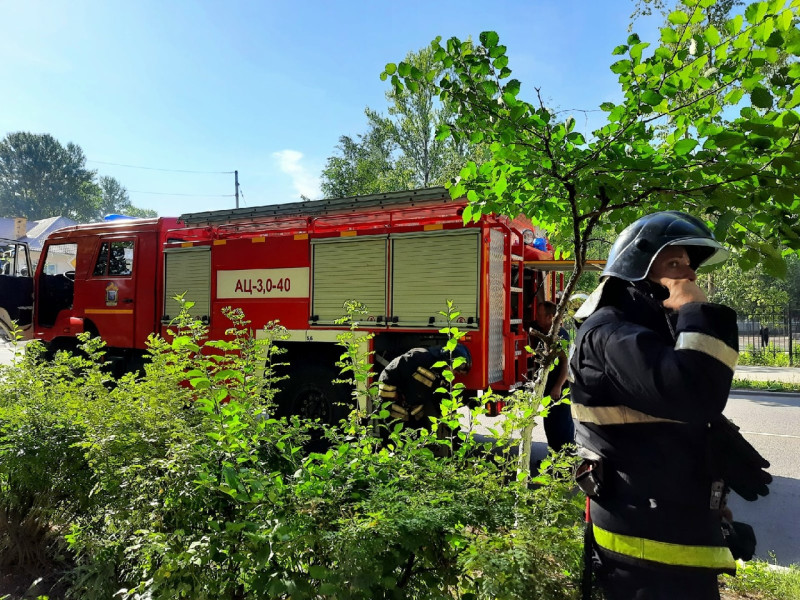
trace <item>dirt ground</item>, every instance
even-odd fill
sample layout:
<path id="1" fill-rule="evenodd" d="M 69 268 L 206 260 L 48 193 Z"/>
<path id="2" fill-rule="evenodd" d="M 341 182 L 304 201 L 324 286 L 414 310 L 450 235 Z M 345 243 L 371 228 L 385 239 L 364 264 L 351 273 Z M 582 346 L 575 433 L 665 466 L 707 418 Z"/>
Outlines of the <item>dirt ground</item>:
<path id="1" fill-rule="evenodd" d="M 65 590 L 59 582 L 60 577 L 58 573 L 41 574 L 10 573 L 0 574 L 0 599 L 8 596 L 8 600 L 33 600 L 42 595 L 48 596 L 49 600 L 63 600 Z M 721 600 L 759 600 L 759 596 L 742 595 L 734 594 L 726 590 L 720 590 Z"/>
<path id="2" fill-rule="evenodd" d="M 53 569 L 41 569 L 35 572 L 22 572 L 17 569 L 12 568 L 8 572 L 0 573 L 0 598 L 8 598 L 8 600 L 32 600 L 45 595 L 51 600 L 63 600 L 65 588 L 61 582 L 61 572 Z"/>

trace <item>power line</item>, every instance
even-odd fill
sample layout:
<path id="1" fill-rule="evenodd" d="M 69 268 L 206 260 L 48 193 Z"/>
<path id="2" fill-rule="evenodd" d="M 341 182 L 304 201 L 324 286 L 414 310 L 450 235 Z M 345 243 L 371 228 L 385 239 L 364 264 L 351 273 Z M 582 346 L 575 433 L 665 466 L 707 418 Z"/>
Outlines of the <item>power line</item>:
<path id="1" fill-rule="evenodd" d="M 128 190 L 129 193 L 147 194 L 151 195 L 174 196 L 199 197 L 234 197 L 234 194 L 221 195 L 201 194 L 170 193 L 155 192 L 134 190 Z"/>
<path id="2" fill-rule="evenodd" d="M 157 171 L 202 174 L 233 174 L 235 171 L 206 171 L 192 170 L 170 169 L 150 167 L 125 164 L 93 160 L 88 160 L 85 162 L 122 167 L 128 168 Z"/>

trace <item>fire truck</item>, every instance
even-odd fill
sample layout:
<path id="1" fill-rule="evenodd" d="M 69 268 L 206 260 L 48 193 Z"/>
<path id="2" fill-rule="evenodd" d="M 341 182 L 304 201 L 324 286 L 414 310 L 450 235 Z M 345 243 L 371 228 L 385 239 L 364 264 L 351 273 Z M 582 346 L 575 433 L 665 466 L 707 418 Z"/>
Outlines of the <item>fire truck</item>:
<path id="1" fill-rule="evenodd" d="M 194 303 L 189 312 L 208 326 L 210 339 L 223 339 L 230 322 L 221 314 L 224 307 L 241 308 L 256 334 L 270 321 L 277 321 L 289 331 L 281 361 L 288 363 L 288 377 L 280 394 L 282 410 L 332 420 L 342 416 L 336 407 L 350 396 L 344 385 L 331 383 L 339 376 L 335 364 L 343 351 L 336 338 L 346 327 L 338 323 L 347 300 L 357 300 L 367 308 L 357 331 L 373 334 L 367 342 L 376 373 L 393 358 L 414 347 L 440 345 L 447 339 L 439 330 L 448 323 L 443 312 L 449 299 L 460 313 L 453 324 L 466 334 L 462 341 L 470 349 L 474 367 L 462 380 L 469 392 L 491 388 L 502 393 L 514 390 L 529 378 L 527 325 L 533 318 L 536 302 L 555 295 L 557 275 L 545 271 L 553 262 L 552 247 L 528 219 L 489 215 L 464 223 L 465 199 L 453 200 L 443 187 L 419 190 L 184 214 L 177 218 L 120 220 L 63 228 L 48 236 L 33 276 L 33 311 L 15 311 L 16 318 L 31 319 L 31 336 L 54 349 L 74 349 L 78 333 L 89 332 L 105 340 L 109 360 L 126 369 L 141 367 L 150 333 L 164 334 L 180 309 L 178 294 Z"/>

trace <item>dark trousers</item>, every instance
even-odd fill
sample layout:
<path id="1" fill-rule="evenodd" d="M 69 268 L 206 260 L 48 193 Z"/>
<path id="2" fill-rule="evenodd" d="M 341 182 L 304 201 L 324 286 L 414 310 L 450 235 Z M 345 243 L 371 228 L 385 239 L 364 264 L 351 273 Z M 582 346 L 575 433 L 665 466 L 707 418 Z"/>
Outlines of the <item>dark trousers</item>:
<path id="1" fill-rule="evenodd" d="M 604 593 L 605 600 L 720 600 L 717 576 L 714 572 L 686 571 L 669 568 L 662 569 L 645 567 L 637 567 L 614 561 L 596 552 L 595 557 L 601 564 L 596 566 L 597 583 Z"/>
<path id="2" fill-rule="evenodd" d="M 575 435 L 575 428 L 571 413 L 571 406 L 567 404 L 557 404 L 559 405 L 549 407 L 547 416 L 543 418 L 544 429 L 548 444 L 554 451 L 560 451 L 565 444 L 570 444 L 574 443 Z"/>

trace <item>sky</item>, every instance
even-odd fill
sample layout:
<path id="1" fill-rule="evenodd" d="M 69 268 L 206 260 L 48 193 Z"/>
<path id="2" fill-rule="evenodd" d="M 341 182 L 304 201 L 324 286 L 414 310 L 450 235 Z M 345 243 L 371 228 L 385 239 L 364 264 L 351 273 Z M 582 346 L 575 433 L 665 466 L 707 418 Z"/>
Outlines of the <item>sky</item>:
<path id="1" fill-rule="evenodd" d="M 615 75 L 609 71 L 614 46 L 626 42 L 633 0 L 441 0 L 431 1 L 345 0 L 168 0 L 0 0 L 0 138 L 17 131 L 51 134 L 63 144 L 74 142 L 84 150 L 88 167 L 125 185 L 135 206 L 156 210 L 162 216 L 235 207 L 234 170 L 238 170 L 241 207 L 320 198 L 320 175 L 340 136 L 364 133 L 366 106 L 385 113 L 388 84 L 378 78 L 386 63 L 401 61 L 407 53 L 425 47 L 437 36 L 477 39 L 481 31 L 495 30 L 508 50 L 509 66 L 522 84 L 522 98 L 533 101 L 538 87 L 549 104 L 575 116 L 579 130 L 594 127 L 603 113 L 580 113 L 621 97 Z M 658 23 L 652 18 L 634 27 L 644 40 L 653 40 Z"/>

